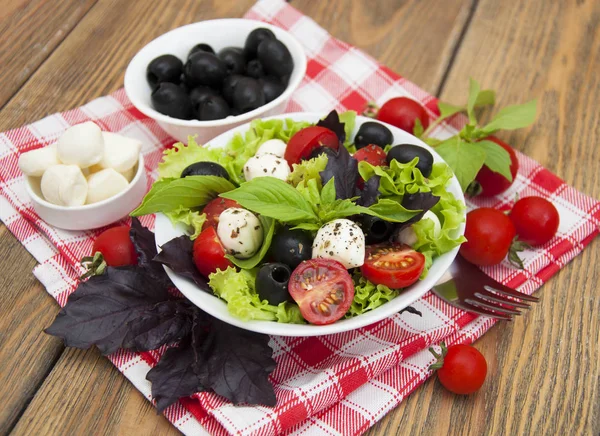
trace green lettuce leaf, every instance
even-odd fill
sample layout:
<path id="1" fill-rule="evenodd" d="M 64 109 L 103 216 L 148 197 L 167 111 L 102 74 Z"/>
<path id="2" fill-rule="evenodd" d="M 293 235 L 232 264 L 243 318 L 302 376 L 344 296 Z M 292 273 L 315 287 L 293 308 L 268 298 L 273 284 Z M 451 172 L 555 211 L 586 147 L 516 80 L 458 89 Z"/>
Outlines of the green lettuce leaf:
<path id="1" fill-rule="evenodd" d="M 345 317 L 347 318 L 363 314 L 367 312 L 375 309 L 395 298 L 400 292 L 400 290 L 393 290 L 384 285 L 376 285 L 364 278 L 360 272 L 356 271 L 353 275 L 353 279 L 355 287 L 355 296 L 350 308 Z"/>
<path id="2" fill-rule="evenodd" d="M 164 151 L 162 160 L 158 165 L 159 180 L 167 178 L 179 178 L 183 170 L 192 163 L 204 161 L 218 162 L 218 152 L 197 144 L 194 136 L 189 136 L 187 145 L 180 142 L 173 145 L 173 147 Z"/>
<path id="3" fill-rule="evenodd" d="M 173 224 L 182 223 L 189 227 L 191 230 L 191 235 L 190 237 L 192 240 L 198 237 L 202 230 L 203 225 L 206 220 L 206 214 L 188 208 L 180 207 L 179 208 L 170 212 L 166 212 L 165 215 L 170 219 Z"/>
<path id="4" fill-rule="evenodd" d="M 313 179 L 317 181 L 320 189 L 321 187 L 321 178 L 319 173 L 326 168 L 328 157 L 324 154 L 318 155 L 318 157 L 303 161 L 299 164 L 292 164 L 293 169 L 288 178 L 288 182 L 292 184 L 295 188 L 301 181 L 307 181 Z"/>
<path id="5" fill-rule="evenodd" d="M 353 143 L 354 142 L 354 138 L 352 134 L 355 128 L 357 112 L 351 110 L 339 114 L 339 119 L 341 123 L 344 123 L 344 129 L 346 137 L 344 142 L 344 146 L 348 149 L 351 154 L 357 151 Z"/>

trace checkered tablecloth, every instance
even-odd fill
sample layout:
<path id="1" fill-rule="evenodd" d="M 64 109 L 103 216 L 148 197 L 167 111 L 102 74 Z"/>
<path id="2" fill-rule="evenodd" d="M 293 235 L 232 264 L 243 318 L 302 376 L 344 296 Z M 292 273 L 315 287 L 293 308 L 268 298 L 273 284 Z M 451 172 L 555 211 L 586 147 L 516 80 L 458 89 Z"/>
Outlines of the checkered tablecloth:
<path id="1" fill-rule="evenodd" d="M 357 331 L 321 337 L 305 338 L 271 337 L 271 343 L 278 366 L 272 375 L 278 402 L 276 407 L 236 407 L 216 394 L 202 393 L 184 399 L 165 411 L 166 417 L 185 434 L 237 434 L 242 435 L 305 434 L 349 435 L 362 433 L 397 405 L 430 375 L 427 367 L 434 361 L 426 347 L 444 340 L 449 344 L 471 342 L 483 334 L 495 321 L 458 310 L 429 293 L 413 305 L 424 316 L 402 313 Z M 56 229 L 41 221 L 33 210 L 24 188 L 24 179 L 17 167 L 18 154 L 53 143 L 68 126 L 92 119 L 104 129 L 142 140 L 148 178 L 154 179 L 163 148 L 174 141 L 152 121 L 133 108 L 122 89 L 73 110 L 53 115 L 29 125 L 0 134 L 0 219 L 40 263 L 33 272 L 60 305 L 64 305 L 68 296 L 74 289 L 81 271 L 77 261 L 90 253 L 94 239 L 100 231 L 73 232 Z M 261 0 L 247 13 L 245 17 L 269 22 L 289 30 L 303 45 L 309 58 L 307 75 L 288 106 L 287 111 L 360 110 L 366 102 L 374 100 L 381 104 L 391 97 L 405 95 L 418 100 L 428 109 L 432 117 L 436 116 L 437 100 L 355 48 L 333 38 L 313 21 L 281 0 Z M 531 294 L 575 256 L 598 234 L 600 225 L 600 203 L 578 192 L 532 160 L 519 153 L 520 169 L 514 185 L 499 198 L 478 201 L 468 207 L 485 205 L 505 209 L 511 206 L 516 196 L 538 195 L 550 199 L 559 211 L 561 222 L 558 235 L 546 245 L 523 253 L 525 270 L 516 270 L 505 263 L 485 270 L 492 278 Z M 120 351 L 108 357 L 118 369 L 150 400 L 150 385 L 144 376 L 159 358 L 158 352 L 138 353 Z M 464 120 L 457 116 L 451 122 L 442 124 L 435 133 L 440 139 L 452 135 Z M 142 223 L 153 228 L 154 217 L 144 217 Z"/>

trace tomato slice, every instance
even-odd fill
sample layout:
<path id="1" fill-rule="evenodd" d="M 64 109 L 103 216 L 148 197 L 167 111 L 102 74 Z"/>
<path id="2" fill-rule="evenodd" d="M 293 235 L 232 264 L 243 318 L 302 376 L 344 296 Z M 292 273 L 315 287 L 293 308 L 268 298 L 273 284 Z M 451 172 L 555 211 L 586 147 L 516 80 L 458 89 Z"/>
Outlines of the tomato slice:
<path id="1" fill-rule="evenodd" d="M 344 316 L 348 310 L 354 298 L 354 285 L 351 277 L 347 270 L 340 262 L 330 259 L 312 259 L 303 262 L 293 271 L 288 284 L 289 293 L 299 306 L 302 315 L 308 322 L 318 325 L 331 324 Z"/>
<path id="2" fill-rule="evenodd" d="M 217 228 L 219 222 L 219 218 L 222 212 L 227 209 L 235 207 L 240 208 L 242 207 L 234 200 L 217 197 L 206 205 L 203 210 L 206 215 L 206 220 L 203 225 L 202 230 L 204 230 L 209 227 Z"/>
<path id="3" fill-rule="evenodd" d="M 193 259 L 196 266 L 200 273 L 207 277 L 218 269 L 224 270 L 233 265 L 225 256 L 225 250 L 221 242 L 218 237 L 214 227 L 209 227 L 203 231 L 193 243 Z"/>
<path id="4" fill-rule="evenodd" d="M 115 267 L 127 265 L 133 265 L 137 264 L 137 254 L 130 237 L 130 227 L 125 225 L 111 228 L 100 234 L 93 244 L 92 255 L 97 252 L 101 252 L 107 265 Z"/>
<path id="5" fill-rule="evenodd" d="M 386 166 L 387 164 L 385 151 L 380 147 L 376 145 L 372 144 L 358 150 L 353 156 L 358 162 L 365 161 L 369 163 L 374 166 Z"/>
<path id="6" fill-rule="evenodd" d="M 368 246 L 366 247 L 365 258 L 365 262 L 361 268 L 361 272 L 365 278 L 375 284 L 381 284 L 387 286 L 392 289 L 404 288 L 411 285 L 417 281 L 423 271 L 425 264 L 425 257 L 407 245 L 398 243 L 384 243 Z"/>
<path id="7" fill-rule="evenodd" d="M 284 157 L 290 166 L 293 164 L 297 164 L 303 159 L 308 159 L 313 150 L 321 146 L 329 147 L 335 150 L 339 149 L 339 141 L 337 136 L 332 130 L 319 126 L 310 126 L 299 131 L 291 138 L 287 145 Z"/>

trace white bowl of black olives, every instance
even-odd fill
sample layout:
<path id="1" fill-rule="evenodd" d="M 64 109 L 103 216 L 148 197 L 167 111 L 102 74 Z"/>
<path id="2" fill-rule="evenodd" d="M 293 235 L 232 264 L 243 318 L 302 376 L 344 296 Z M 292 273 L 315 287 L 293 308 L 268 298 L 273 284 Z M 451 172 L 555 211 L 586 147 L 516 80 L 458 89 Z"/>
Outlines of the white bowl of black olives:
<path id="1" fill-rule="evenodd" d="M 306 72 L 306 56 L 300 43 L 283 29 L 259 21 L 243 19 L 222 19 L 199 22 L 181 27 L 162 35 L 149 43 L 134 56 L 125 73 L 125 90 L 128 97 L 138 110 L 156 121 L 166 132 L 177 140 L 187 142 L 188 135 L 196 135 L 199 143 L 205 142 L 230 129 L 254 119 L 283 113 L 292 94 L 300 84 Z"/>

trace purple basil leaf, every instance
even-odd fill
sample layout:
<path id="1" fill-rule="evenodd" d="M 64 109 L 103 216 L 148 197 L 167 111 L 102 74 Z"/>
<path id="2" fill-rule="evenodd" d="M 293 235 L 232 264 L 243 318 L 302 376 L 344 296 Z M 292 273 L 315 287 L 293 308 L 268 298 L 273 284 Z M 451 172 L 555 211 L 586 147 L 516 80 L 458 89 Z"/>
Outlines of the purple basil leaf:
<path id="1" fill-rule="evenodd" d="M 193 260 L 193 242 L 187 235 L 182 235 L 167 242 L 161 247 L 161 251 L 153 260 L 168 267 L 177 273 L 193 281 L 204 291 L 213 294 L 212 290 L 209 287 L 206 279 L 198 271 Z"/>
<path id="2" fill-rule="evenodd" d="M 344 142 L 346 138 L 345 127 L 344 123 L 340 122 L 339 116 L 336 110 L 332 110 L 324 119 L 320 120 L 316 125 L 326 128 L 333 131 L 337 136 L 339 140 L 341 146 Z"/>
<path id="3" fill-rule="evenodd" d="M 335 155 L 328 155 L 328 160 L 325 168 L 320 174 L 323 186 L 333 177 L 336 190 L 336 199 L 345 199 L 355 197 L 356 185 L 359 177 L 357 160 L 353 158 L 345 147 L 341 145 L 338 149 Z"/>
<path id="4" fill-rule="evenodd" d="M 132 349 L 138 351 L 147 351 L 157 349 L 163 345 L 170 344 L 177 342 L 184 338 L 189 333 L 191 328 L 192 310 L 188 301 L 184 299 L 180 300 L 172 300 L 159 303 L 150 309 L 143 312 L 135 319 L 128 323 L 129 330 L 123 341 L 122 348 Z"/>
<path id="5" fill-rule="evenodd" d="M 135 248 L 138 258 L 138 265 L 145 269 L 151 275 L 157 280 L 161 281 L 164 286 L 173 286 L 160 263 L 152 261 L 157 254 L 157 252 L 154 233 L 142 226 L 139 220 L 133 216 L 130 233 L 130 237 Z"/>
<path id="6" fill-rule="evenodd" d="M 129 331 L 128 323 L 152 308 L 158 303 L 169 300 L 168 290 L 137 266 L 116 268 L 108 267 L 104 275 L 94 276 L 80 284 L 76 291 L 70 296 L 66 304 L 60 311 L 52 325 L 45 330 L 46 333 L 62 338 L 67 347 L 86 348 L 96 345 L 103 354 L 109 354 L 120 348 Z"/>
<path id="7" fill-rule="evenodd" d="M 197 375 L 194 373 L 195 359 L 193 349 L 188 338 L 188 340 L 182 342 L 179 347 L 171 348 L 166 351 L 159 360 L 158 364 L 147 373 L 146 377 L 152 384 L 151 391 L 152 395 L 156 401 L 156 406 L 159 413 L 171 405 L 175 403 L 182 397 L 187 397 L 204 390 Z"/>
<path id="8" fill-rule="evenodd" d="M 414 194 L 405 194 L 401 203 L 404 207 L 410 210 L 421 210 L 421 212 L 405 222 L 398 225 L 395 232 L 398 232 L 412 224 L 421 220 L 426 212 L 436 205 L 439 201 L 440 197 L 434 195 L 430 192 L 418 192 Z"/>
<path id="9" fill-rule="evenodd" d="M 400 314 L 406 311 L 406 312 L 417 315 L 421 317 L 422 317 L 422 312 L 418 310 L 411 306 L 407 306 L 407 307 L 403 309 L 398 312 Z"/>
<path id="10" fill-rule="evenodd" d="M 360 196 L 359 197 L 356 202 L 359 205 L 366 207 L 368 207 L 377 202 L 379 195 L 380 176 L 374 175 L 365 182 L 362 190 L 357 188 L 356 196 Z"/>
<path id="11" fill-rule="evenodd" d="M 198 334 L 205 339 L 195 342 L 196 364 L 195 371 L 199 375 L 202 385 L 211 389 L 216 393 L 230 400 L 235 404 L 244 403 L 273 406 L 277 403 L 273 387 L 268 377 L 277 364 L 272 357 L 272 350 L 269 345 L 269 336 L 248 331 L 230 325 L 211 317 L 208 330 L 199 325 L 194 334 Z"/>

